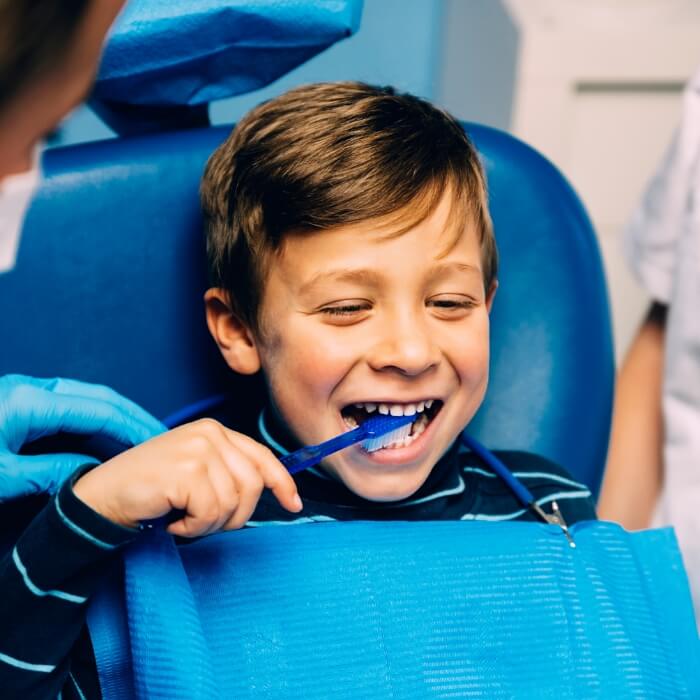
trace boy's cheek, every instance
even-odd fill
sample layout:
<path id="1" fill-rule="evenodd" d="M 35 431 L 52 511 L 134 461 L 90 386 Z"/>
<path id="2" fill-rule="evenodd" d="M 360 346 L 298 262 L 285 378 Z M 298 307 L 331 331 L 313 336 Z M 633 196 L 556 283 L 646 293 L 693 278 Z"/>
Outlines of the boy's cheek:
<path id="1" fill-rule="evenodd" d="M 445 352 L 445 358 L 452 366 L 454 371 L 465 380 L 480 381 L 484 375 L 488 376 L 490 352 L 488 344 L 481 341 L 476 341 L 469 339 L 460 344 L 454 344 L 449 350 Z"/>
<path id="2" fill-rule="evenodd" d="M 265 372 L 272 392 L 278 406 L 288 420 L 293 413 L 296 421 L 305 412 L 327 405 L 328 399 L 345 373 L 343 366 L 333 361 L 333 356 L 319 348 L 309 347 L 299 352 L 290 352 L 276 358 L 269 358 L 265 365 Z"/>
<path id="3" fill-rule="evenodd" d="M 302 337 L 289 336 L 286 342 L 279 343 L 277 351 L 272 354 L 265 363 L 271 371 L 285 372 L 287 381 L 299 382 L 316 391 L 330 390 L 343 375 L 352 361 L 351 355 L 352 349 L 336 338 L 330 338 L 323 334 L 309 334 Z"/>

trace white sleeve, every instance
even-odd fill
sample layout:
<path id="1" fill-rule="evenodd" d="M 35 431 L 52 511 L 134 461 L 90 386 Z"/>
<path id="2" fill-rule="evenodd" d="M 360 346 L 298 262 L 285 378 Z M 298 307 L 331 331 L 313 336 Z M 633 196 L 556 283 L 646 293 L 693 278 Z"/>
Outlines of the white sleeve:
<path id="1" fill-rule="evenodd" d="M 700 294 L 700 77 L 697 73 L 685 91 L 682 123 L 659 172 L 652 182 L 628 230 L 627 249 L 633 269 L 655 299 L 669 304 L 665 335 L 663 401 L 664 429 L 664 482 L 655 524 L 671 524 L 675 527 L 688 573 L 700 625 L 700 314 L 698 310 Z"/>
<path id="2" fill-rule="evenodd" d="M 625 254 L 632 271 L 653 299 L 668 304 L 671 299 L 677 263 L 679 242 L 686 228 L 693 224 L 690 220 L 694 183 L 700 150 L 700 71 L 690 82 L 684 94 L 682 121 L 657 171 L 650 182 L 639 206 L 634 213 L 625 233 L 624 242 Z"/>

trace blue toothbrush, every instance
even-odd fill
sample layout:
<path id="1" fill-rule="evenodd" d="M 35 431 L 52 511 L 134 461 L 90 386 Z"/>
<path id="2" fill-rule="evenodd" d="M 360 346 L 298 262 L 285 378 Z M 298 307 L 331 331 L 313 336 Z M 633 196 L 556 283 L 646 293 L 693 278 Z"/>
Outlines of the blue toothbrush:
<path id="1" fill-rule="evenodd" d="M 368 419 L 355 429 L 348 431 L 317 445 L 303 447 L 287 455 L 281 457 L 280 460 L 290 473 L 294 474 L 318 463 L 324 458 L 338 451 L 362 441 L 369 439 L 375 439 L 406 427 L 416 419 L 417 414 L 396 416 L 386 415 L 378 415 Z M 407 436 L 404 434 L 397 434 L 394 439 Z"/>

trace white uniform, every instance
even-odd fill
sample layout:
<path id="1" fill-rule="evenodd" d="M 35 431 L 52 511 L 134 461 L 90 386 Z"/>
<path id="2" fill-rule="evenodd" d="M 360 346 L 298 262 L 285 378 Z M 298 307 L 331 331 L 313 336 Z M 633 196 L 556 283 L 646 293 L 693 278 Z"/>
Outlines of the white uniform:
<path id="1" fill-rule="evenodd" d="M 14 267 L 23 223 L 33 197 L 41 182 L 40 153 L 40 144 L 34 148 L 31 169 L 26 172 L 9 176 L 0 181 L 0 273 L 10 270 Z"/>
<path id="2" fill-rule="evenodd" d="M 682 122 L 628 229 L 625 243 L 629 264 L 653 298 L 669 306 L 666 329 L 665 370 L 663 389 L 663 407 L 665 436 L 664 453 L 664 484 L 654 524 L 672 524 L 676 529 L 691 583 L 696 613 L 700 621 L 700 69 L 689 82 L 684 95 Z"/>

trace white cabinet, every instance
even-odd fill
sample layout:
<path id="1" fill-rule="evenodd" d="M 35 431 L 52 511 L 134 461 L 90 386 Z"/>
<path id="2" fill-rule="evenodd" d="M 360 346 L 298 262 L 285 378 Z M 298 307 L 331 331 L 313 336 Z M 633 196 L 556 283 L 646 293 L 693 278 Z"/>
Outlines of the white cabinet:
<path id="1" fill-rule="evenodd" d="M 488 111 L 482 107 L 472 111 L 467 106 L 482 99 L 471 84 L 459 84 L 455 58 L 486 75 L 493 64 L 500 75 L 500 104 L 504 104 L 503 90 L 508 90 L 509 110 L 504 121 L 510 131 L 543 152 L 566 174 L 584 201 L 599 237 L 610 288 L 618 361 L 626 349 L 648 301 L 628 271 L 620 250 L 622 229 L 668 143 L 679 120 L 682 87 L 700 62 L 700 0 L 477 0 L 453 0 L 446 5 L 447 41 L 459 34 L 459 23 L 470 25 L 465 33 L 482 31 L 479 55 L 469 53 L 468 44 L 446 46 L 444 70 L 449 79 L 443 83 L 442 98 L 448 108 L 457 107 L 458 116 L 478 119 Z M 513 55 L 512 80 L 502 80 L 509 72 L 502 64 L 504 55 Z"/>

